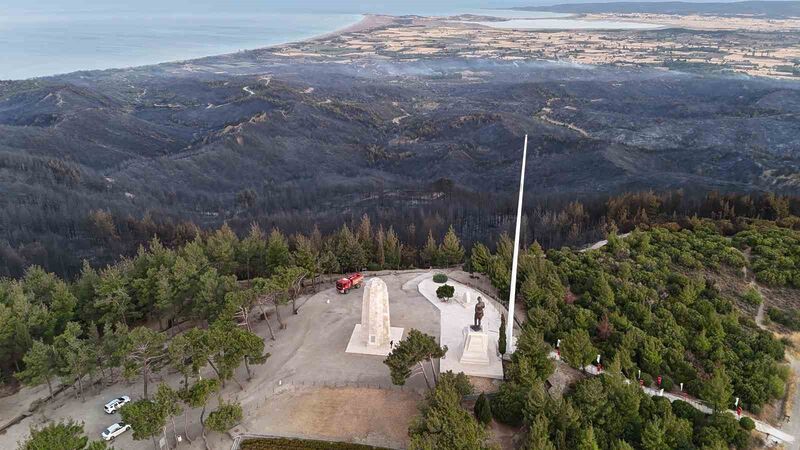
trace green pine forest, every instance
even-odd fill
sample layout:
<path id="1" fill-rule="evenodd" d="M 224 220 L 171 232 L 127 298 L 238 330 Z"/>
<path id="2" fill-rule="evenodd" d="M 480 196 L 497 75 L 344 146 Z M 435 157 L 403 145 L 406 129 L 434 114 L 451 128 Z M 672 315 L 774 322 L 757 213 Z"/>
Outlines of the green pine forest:
<path id="1" fill-rule="evenodd" d="M 783 356 L 790 341 L 778 339 L 770 330 L 800 330 L 800 319 L 786 301 L 768 302 L 767 330 L 754 322 L 754 311 L 764 299 L 758 286 L 789 299 L 800 286 L 800 223 L 789 200 L 771 196 L 768 210 L 737 216 L 732 207 L 710 217 L 649 212 L 630 198 L 607 201 L 602 227 L 609 243 L 598 250 L 546 247 L 529 238 L 520 257 L 518 291 L 527 313 L 518 338 L 518 348 L 505 367 L 506 380 L 480 413 L 521 429 L 527 449 L 745 449 L 755 445 L 751 422 L 724 413 L 738 396 L 746 411 L 757 414 L 783 397 L 790 372 Z M 393 226 L 373 224 L 368 215 L 325 236 L 318 229 L 286 235 L 277 229 L 265 231 L 255 224 L 241 237 L 226 225 L 210 233 L 196 229 L 194 237 L 178 245 L 166 245 L 155 237 L 134 255 L 102 268 L 85 263 L 79 275 L 70 281 L 31 265 L 20 278 L 0 280 L 0 368 L 5 383 L 46 384 L 53 393 L 59 381 L 80 397 L 88 384 L 116 374 L 143 381 L 145 397 L 123 408 L 123 418 L 134 427 L 134 439 L 155 439 L 163 427 L 188 414 L 189 408 L 202 408 L 204 427 L 200 439 L 208 432 L 224 432 L 242 418 L 241 406 L 219 399 L 213 412 L 204 408 L 226 383 L 243 384 L 234 373 L 243 364 L 248 375 L 268 359 L 263 340 L 250 331 L 250 323 L 269 306 L 289 305 L 296 314 L 294 300 L 323 281 L 323 275 L 354 271 L 422 267 L 458 267 L 488 277 L 502 300 L 508 296 L 513 240 L 503 233 L 493 242 L 475 243 L 467 252 L 453 225 L 443 235 L 429 230 L 423 245 L 402 241 Z M 456 374 L 445 374 L 432 382 L 418 419 L 409 430 L 412 448 L 489 448 L 486 428 L 461 406 L 460 397 L 469 392 Z M 563 360 L 579 370 L 601 353 L 607 370 L 605 376 L 581 378 L 563 397 L 549 395 L 546 383 L 556 366 L 547 356 L 559 339 Z M 701 414 L 685 403 L 646 396 L 635 382 L 640 372 L 644 385 L 653 385 L 658 376 L 664 389 L 676 390 L 681 382 L 686 392 L 706 402 L 717 413 Z M 174 369 L 183 375 L 181 386 L 152 385 L 153 373 Z M 217 378 L 199 380 L 197 373 L 210 366 Z M 275 321 L 270 327 L 285 327 L 277 307 Z M 445 354 L 434 346 L 426 355 Z M 454 432 L 442 433 L 442 422 Z M 751 281 L 750 289 L 734 289 Z"/>

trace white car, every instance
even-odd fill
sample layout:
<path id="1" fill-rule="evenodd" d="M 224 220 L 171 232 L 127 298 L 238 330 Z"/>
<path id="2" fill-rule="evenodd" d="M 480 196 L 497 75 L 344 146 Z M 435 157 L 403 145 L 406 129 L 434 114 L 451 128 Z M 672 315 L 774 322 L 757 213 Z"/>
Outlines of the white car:
<path id="1" fill-rule="evenodd" d="M 104 405 L 104 409 L 106 413 L 111 414 L 117 411 L 123 406 L 131 401 L 130 396 L 122 396 L 109 402 Z"/>
<path id="2" fill-rule="evenodd" d="M 130 425 L 123 422 L 119 422 L 110 426 L 104 431 L 101 433 L 101 437 L 106 441 L 110 441 L 127 431 L 131 429 Z"/>

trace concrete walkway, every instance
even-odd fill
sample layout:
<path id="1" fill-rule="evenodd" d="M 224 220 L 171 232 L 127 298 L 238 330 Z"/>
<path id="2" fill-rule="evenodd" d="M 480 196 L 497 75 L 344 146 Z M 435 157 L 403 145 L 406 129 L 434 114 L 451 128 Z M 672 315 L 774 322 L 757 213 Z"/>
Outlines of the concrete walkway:
<path id="1" fill-rule="evenodd" d="M 429 302 L 439 309 L 440 315 L 440 345 L 445 345 L 449 348 L 446 357 L 440 360 L 440 372 L 451 370 L 456 373 L 463 371 L 466 375 L 497 379 L 503 379 L 503 369 L 497 346 L 501 318 L 494 302 L 488 301 L 488 296 L 484 293 L 470 287 L 449 279 L 446 284 L 453 286 L 455 290 L 454 298 L 445 303 L 436 297 L 436 289 L 443 285 L 432 281 L 433 272 L 416 277 L 414 282 L 418 282 L 418 290 Z M 462 364 L 460 360 L 464 347 L 467 327 L 473 324 L 474 314 L 474 305 L 477 301 L 478 296 L 482 297 L 486 306 L 482 322 L 483 328 L 489 335 L 489 365 L 473 364 Z M 465 307 L 455 299 L 462 299 L 464 293 L 469 293 L 473 303 Z"/>

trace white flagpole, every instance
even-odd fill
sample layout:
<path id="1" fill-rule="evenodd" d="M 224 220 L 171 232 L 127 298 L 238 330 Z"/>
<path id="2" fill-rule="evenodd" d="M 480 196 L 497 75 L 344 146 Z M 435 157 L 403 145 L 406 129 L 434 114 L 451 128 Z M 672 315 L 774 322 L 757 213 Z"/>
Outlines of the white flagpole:
<path id="1" fill-rule="evenodd" d="M 510 286 L 510 293 L 508 305 L 508 313 L 509 319 L 507 322 L 506 332 L 507 344 L 510 350 L 509 353 L 513 352 L 515 348 L 513 337 L 516 286 L 518 261 L 520 245 L 520 236 L 523 200 L 524 183 L 525 175 L 526 161 L 528 138 L 526 133 L 524 143 L 522 164 L 521 169 L 519 196 L 516 221 L 514 245 L 514 251 L 512 260 L 512 264 Z"/>

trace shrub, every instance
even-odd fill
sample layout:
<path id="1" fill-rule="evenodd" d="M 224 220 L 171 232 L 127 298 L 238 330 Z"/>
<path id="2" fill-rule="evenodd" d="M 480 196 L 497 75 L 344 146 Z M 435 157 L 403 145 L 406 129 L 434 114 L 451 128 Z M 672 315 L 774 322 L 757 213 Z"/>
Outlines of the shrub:
<path id="1" fill-rule="evenodd" d="M 693 407 L 692 405 L 685 401 L 679 399 L 672 402 L 672 410 L 675 415 L 680 418 L 689 420 L 693 423 L 704 416 L 704 414 Z"/>
<path id="2" fill-rule="evenodd" d="M 491 409 L 495 420 L 509 425 L 516 426 L 520 425 L 523 420 L 523 410 L 527 396 L 527 391 L 524 387 L 512 382 L 506 382 L 501 385 L 498 393 L 491 398 Z"/>
<path id="3" fill-rule="evenodd" d="M 649 387 L 654 384 L 652 383 L 654 382 L 653 377 L 649 374 L 645 372 L 644 371 L 641 375 L 641 379 L 643 380 L 645 387 Z"/>
<path id="4" fill-rule="evenodd" d="M 484 425 L 488 425 L 492 419 L 492 414 L 490 402 L 483 392 L 481 393 L 476 402 L 474 408 L 474 412 L 476 417 L 478 421 Z"/>
<path id="5" fill-rule="evenodd" d="M 216 411 L 211 412 L 206 420 L 206 426 L 211 430 L 223 433 L 232 428 L 242 420 L 243 414 L 242 407 L 237 403 L 222 403 Z"/>
<path id="6" fill-rule="evenodd" d="M 751 431 L 755 429 L 755 422 L 749 417 L 744 416 L 746 417 L 742 417 L 739 421 L 739 424 L 743 429 L 747 431 Z"/>
<path id="7" fill-rule="evenodd" d="M 751 305 L 756 306 L 760 305 L 763 299 L 760 293 L 754 287 L 750 287 L 742 296 L 742 299 L 746 302 Z"/>
<path id="8" fill-rule="evenodd" d="M 662 379 L 661 388 L 662 388 L 667 392 L 671 392 L 674 388 L 674 383 L 672 379 L 668 376 L 663 374 Z"/>
<path id="9" fill-rule="evenodd" d="M 800 314 L 796 311 L 784 311 L 774 307 L 769 307 L 767 313 L 769 319 L 786 327 L 793 331 L 800 331 Z"/>
<path id="10" fill-rule="evenodd" d="M 444 274 L 438 273 L 433 276 L 433 280 L 435 283 L 442 284 L 447 282 L 448 280 L 448 276 Z"/>
<path id="11" fill-rule="evenodd" d="M 453 297 L 454 293 L 454 287 L 450 285 L 445 284 L 437 288 L 436 293 L 438 298 L 446 301 Z"/>

